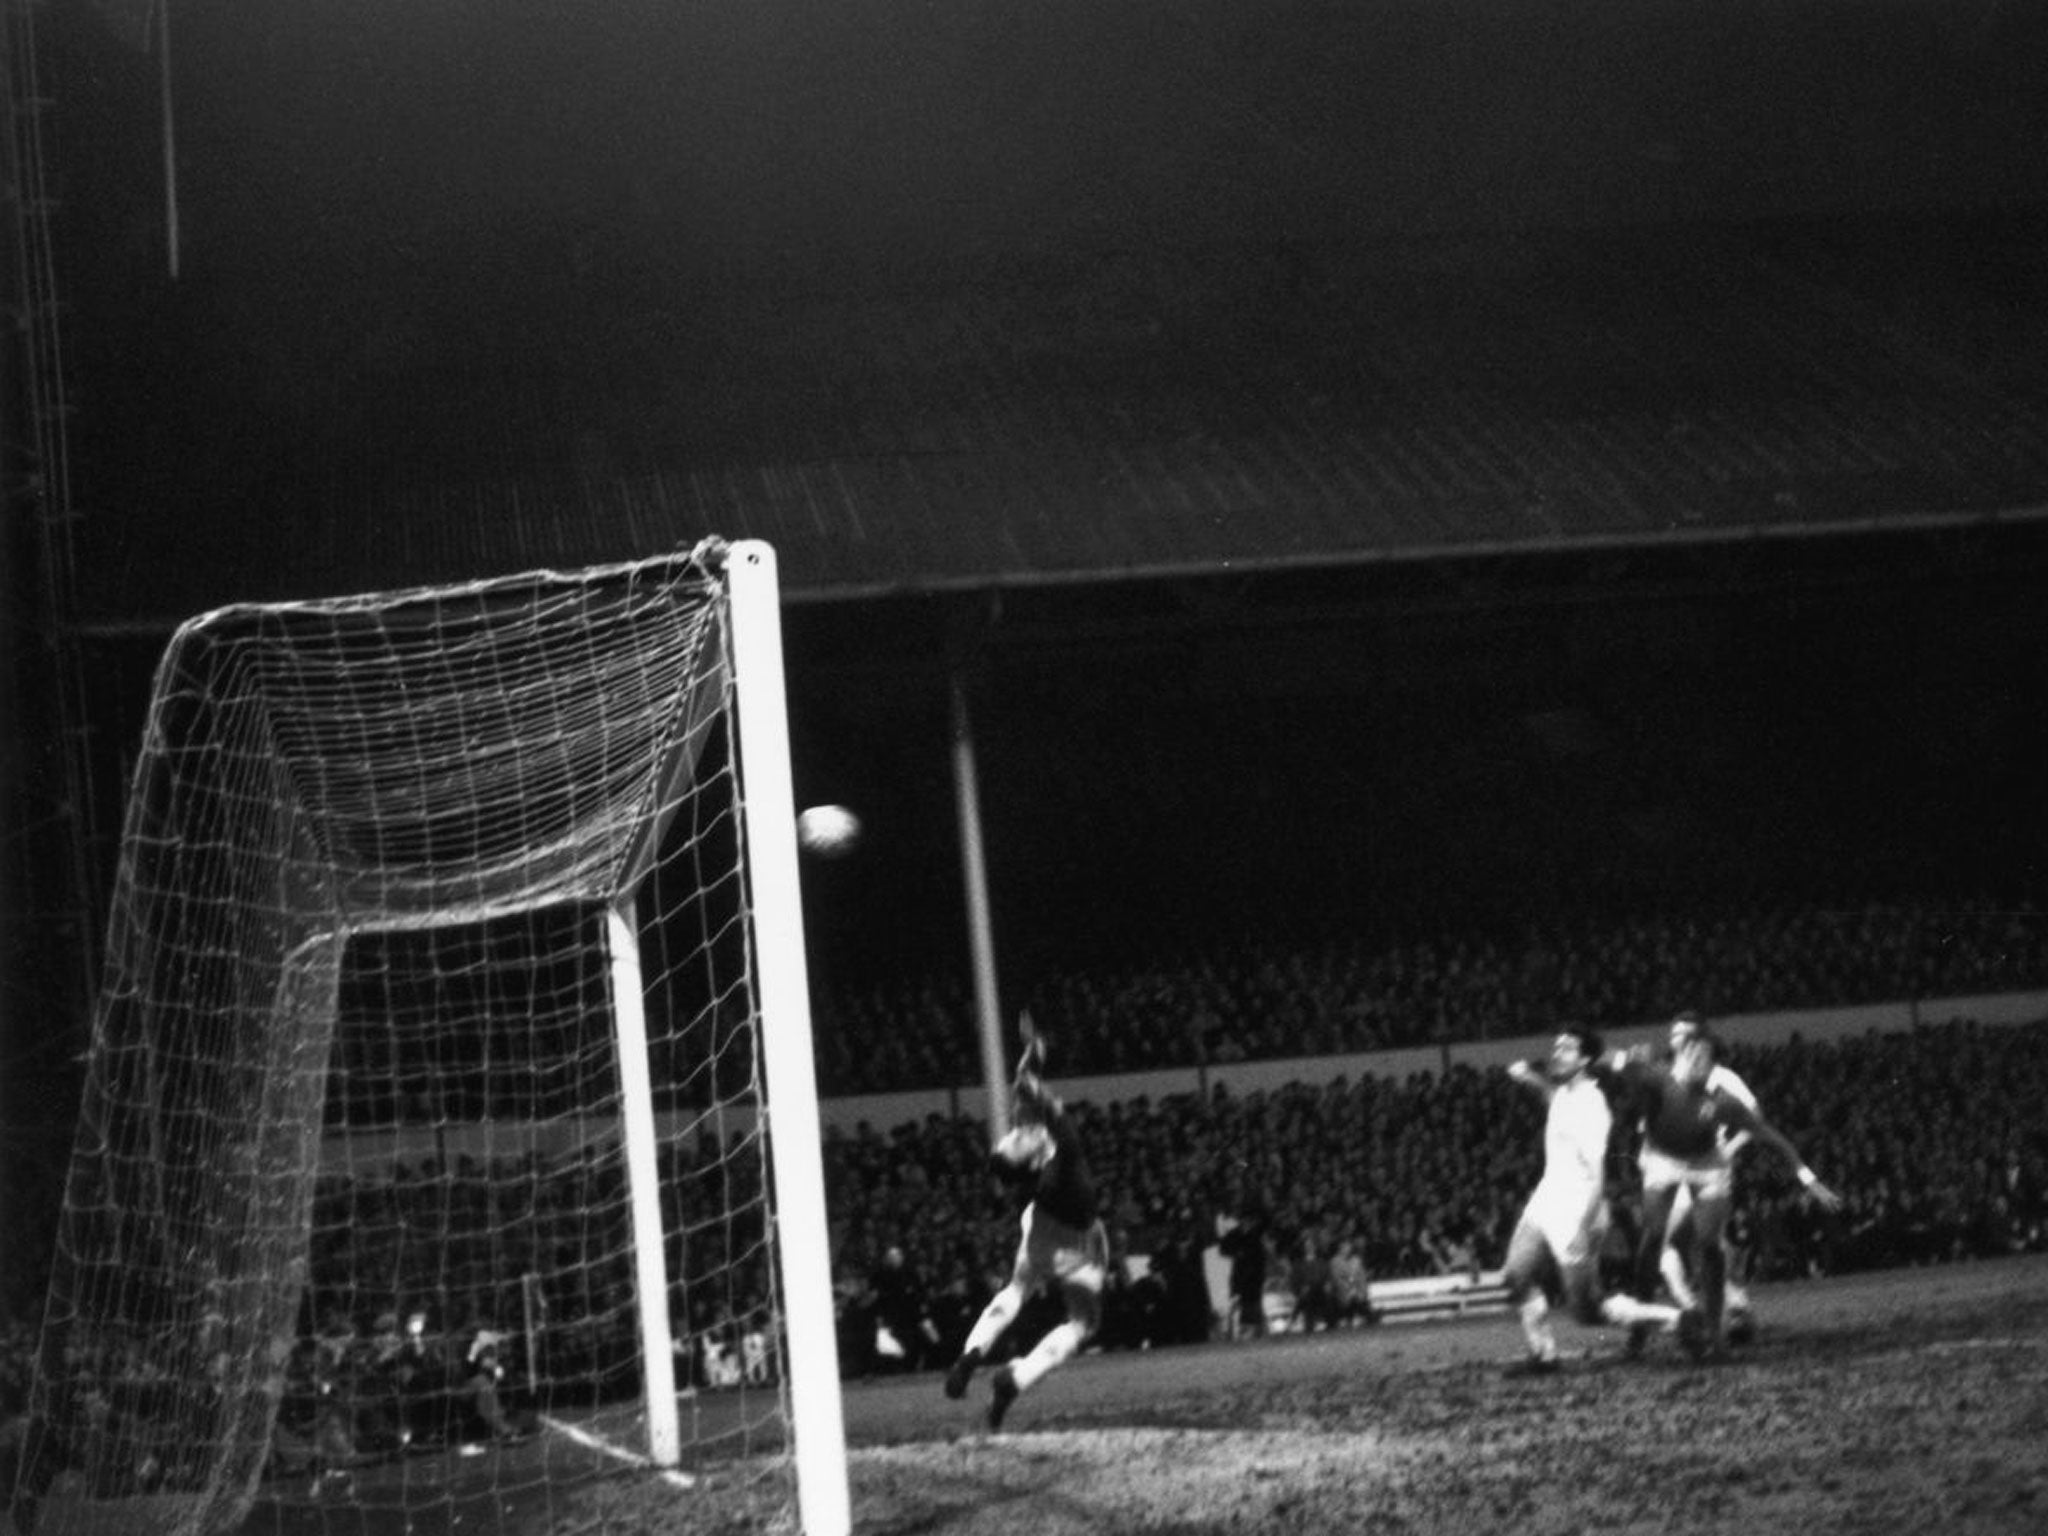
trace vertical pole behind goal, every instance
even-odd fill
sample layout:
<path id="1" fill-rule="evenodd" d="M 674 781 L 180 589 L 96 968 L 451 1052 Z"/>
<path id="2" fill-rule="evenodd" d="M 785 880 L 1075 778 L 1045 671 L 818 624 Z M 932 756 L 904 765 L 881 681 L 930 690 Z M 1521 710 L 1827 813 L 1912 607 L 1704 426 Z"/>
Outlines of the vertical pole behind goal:
<path id="1" fill-rule="evenodd" d="M 969 937 L 984 1085 L 988 1096 L 988 1132 L 993 1142 L 1010 1129 L 1010 1107 L 997 980 L 974 737 L 964 681 L 956 669 L 951 680 L 951 729 L 956 808 L 969 919 Z"/>
<path id="2" fill-rule="evenodd" d="M 615 905 L 607 910 L 606 931 L 621 1090 L 621 1125 L 633 1235 L 649 1457 L 657 1467 L 674 1468 L 680 1463 L 681 1443 L 655 1128 L 638 932 L 629 909 Z"/>
<path id="3" fill-rule="evenodd" d="M 797 858 L 778 580 L 774 551 L 763 542 L 742 540 L 730 546 L 725 567 L 731 602 L 733 665 L 738 721 L 738 760 L 744 803 L 776 1205 L 776 1225 L 784 1288 L 799 1514 L 805 1536 L 847 1536 L 851 1523 L 828 1241 L 806 957 Z"/>

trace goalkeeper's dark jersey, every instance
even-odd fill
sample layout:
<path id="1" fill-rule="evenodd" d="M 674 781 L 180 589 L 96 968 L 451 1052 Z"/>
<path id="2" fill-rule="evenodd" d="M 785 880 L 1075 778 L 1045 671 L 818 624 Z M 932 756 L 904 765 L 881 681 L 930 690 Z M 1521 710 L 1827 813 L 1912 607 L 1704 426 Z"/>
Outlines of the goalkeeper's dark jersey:
<path id="1" fill-rule="evenodd" d="M 1099 1216 L 1094 1184 L 1078 1136 L 1063 1109 L 1048 1106 L 1044 1121 L 1054 1138 L 1055 1154 L 1037 1174 L 1032 1201 L 1047 1215 L 1069 1227 L 1082 1230 L 1092 1226 Z"/>

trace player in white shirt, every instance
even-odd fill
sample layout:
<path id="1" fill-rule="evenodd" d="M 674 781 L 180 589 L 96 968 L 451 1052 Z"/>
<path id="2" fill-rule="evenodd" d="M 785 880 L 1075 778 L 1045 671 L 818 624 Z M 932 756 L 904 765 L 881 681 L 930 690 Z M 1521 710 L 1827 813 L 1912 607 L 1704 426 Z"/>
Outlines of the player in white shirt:
<path id="1" fill-rule="evenodd" d="M 1526 1358 L 1510 1369 L 1517 1374 L 1545 1373 L 1558 1369 L 1557 1344 L 1548 1316 L 1553 1292 L 1581 1326 L 1674 1328 L 1681 1317 L 1680 1309 L 1602 1293 L 1598 1272 L 1599 1254 L 1608 1224 L 1604 1171 L 1614 1115 L 1595 1067 L 1603 1049 L 1597 1034 L 1574 1026 L 1558 1033 L 1546 1065 L 1517 1061 L 1508 1068 L 1511 1078 L 1543 1094 L 1548 1104 L 1544 1138 L 1544 1171 L 1511 1236 L 1503 1277 L 1527 1344 Z"/>

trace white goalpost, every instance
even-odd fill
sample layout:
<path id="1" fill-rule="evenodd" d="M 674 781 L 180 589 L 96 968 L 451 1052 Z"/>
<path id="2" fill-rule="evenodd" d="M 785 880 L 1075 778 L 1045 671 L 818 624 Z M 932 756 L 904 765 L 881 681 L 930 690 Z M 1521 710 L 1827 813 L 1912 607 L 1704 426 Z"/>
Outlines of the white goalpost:
<path id="1" fill-rule="evenodd" d="M 128 803 L 106 960 L 12 1510 L 17 1531 L 226 1536 L 271 1506 L 297 1530 L 377 1508 L 481 1525 L 537 1504 L 591 1532 L 644 1529 L 647 1497 L 686 1500 L 721 1482 L 767 1525 L 844 1536 L 849 1517 L 774 556 L 766 544 L 710 542 L 643 562 L 329 600 L 220 609 L 183 625 L 161 659 Z"/>

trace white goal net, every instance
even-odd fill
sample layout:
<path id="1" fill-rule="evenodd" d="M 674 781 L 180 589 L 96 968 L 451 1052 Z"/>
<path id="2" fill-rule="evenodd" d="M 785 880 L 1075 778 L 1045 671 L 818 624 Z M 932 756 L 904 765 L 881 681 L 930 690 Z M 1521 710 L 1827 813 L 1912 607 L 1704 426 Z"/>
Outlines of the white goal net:
<path id="1" fill-rule="evenodd" d="M 258 1527 L 357 1529 L 381 1507 L 415 1523 L 516 1530 L 518 1509 L 574 1510 L 592 1532 L 648 1494 L 688 1501 L 692 1482 L 744 1477 L 773 1522 L 833 1533 L 847 1524 L 773 558 L 764 545 L 715 543 L 649 562 L 346 599 L 223 609 L 183 625 L 161 660 L 128 804 L 109 941 L 13 1512 L 24 1531 L 225 1533 Z"/>

